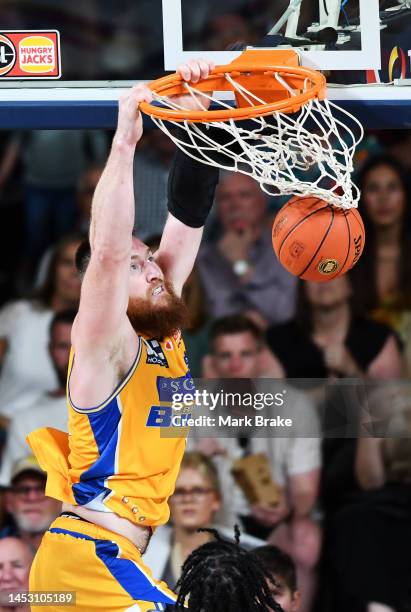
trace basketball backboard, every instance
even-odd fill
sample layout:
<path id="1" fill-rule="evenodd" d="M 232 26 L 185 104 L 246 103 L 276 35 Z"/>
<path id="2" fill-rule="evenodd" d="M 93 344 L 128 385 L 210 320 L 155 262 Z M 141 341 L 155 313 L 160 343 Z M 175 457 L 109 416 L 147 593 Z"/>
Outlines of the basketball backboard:
<path id="1" fill-rule="evenodd" d="M 406 79 L 411 78 L 411 1 L 404 0 L 127 0 L 123 2 L 87 0 L 78 3 L 62 0 L 57 4 L 52 0 L 25 0 L 19 4 L 13 0 L 5 0 L 2 4 L 2 29 L 7 30 L 39 30 L 54 29 L 60 32 L 62 55 L 62 79 L 50 82 L 6 81 L 0 77 L 0 127 L 4 129 L 21 128 L 36 128 L 115 127 L 118 98 L 122 91 L 136 81 L 153 79 L 164 74 L 165 70 L 175 70 L 178 64 L 192 57 L 209 56 L 217 63 L 225 63 L 239 55 L 241 46 L 273 46 L 291 42 L 298 46 L 302 63 L 326 71 L 329 97 L 357 115 L 366 127 L 411 127 L 411 90 Z M 236 45 L 238 50 L 226 49 Z"/>
<path id="2" fill-rule="evenodd" d="M 250 47 L 261 46 L 268 48 L 291 44 L 300 50 L 301 64 L 323 70 L 356 70 L 379 69 L 381 62 L 378 0 L 350 0 L 349 4 L 343 0 L 292 0 L 274 3 L 230 1 L 217 2 L 213 0 L 194 2 L 190 0 L 163 0 L 164 57 L 166 70 L 174 70 L 181 63 L 199 55 L 209 58 L 219 64 L 227 63 L 238 57 L 238 52 L 227 50 L 231 46 L 242 43 Z M 328 44 L 319 44 L 325 38 Z"/>

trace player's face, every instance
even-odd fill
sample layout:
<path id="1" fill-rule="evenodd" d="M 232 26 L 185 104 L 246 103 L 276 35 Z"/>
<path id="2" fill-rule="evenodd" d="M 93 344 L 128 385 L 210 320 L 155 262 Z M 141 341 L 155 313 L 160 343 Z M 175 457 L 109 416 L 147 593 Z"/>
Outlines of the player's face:
<path id="1" fill-rule="evenodd" d="M 298 591 L 292 592 L 281 577 L 275 576 L 275 586 L 269 582 L 270 590 L 276 602 L 281 605 L 283 612 L 297 612 L 300 608 L 300 594 Z"/>
<path id="2" fill-rule="evenodd" d="M 72 325 L 67 323 L 62 322 L 54 325 L 49 345 L 49 349 L 52 360 L 60 382 L 63 386 L 65 384 L 68 367 L 71 343 L 71 333 Z"/>
<path id="3" fill-rule="evenodd" d="M 145 244 L 136 238 L 133 238 L 133 244 L 130 262 L 130 298 L 147 299 L 153 306 L 163 303 L 167 301 L 167 289 L 165 285 L 163 272 L 156 262 L 152 252 Z"/>
<path id="4" fill-rule="evenodd" d="M 23 476 L 17 480 L 8 496 L 7 503 L 7 509 L 12 515 L 19 529 L 29 533 L 40 533 L 46 530 L 61 510 L 61 503 L 45 496 L 45 482 L 44 478 L 29 475 Z"/>
<path id="5" fill-rule="evenodd" d="M 213 522 L 215 513 L 220 509 L 220 502 L 217 494 L 209 480 L 203 476 L 198 469 L 186 467 L 181 470 L 177 479 L 175 491 L 170 500 L 171 517 L 175 526 L 191 530 L 195 530 L 202 527 L 209 527 Z"/>
<path id="6" fill-rule="evenodd" d="M 57 262 L 56 273 L 56 293 L 63 302 L 72 303 L 74 304 L 78 302 L 80 295 L 81 284 L 75 264 L 75 255 L 80 243 L 76 241 L 67 245 L 60 255 L 60 256 Z"/>
<path id="7" fill-rule="evenodd" d="M 257 341 L 249 331 L 233 334 L 229 334 L 218 337 L 214 342 L 213 361 L 217 375 L 221 378 L 255 378 L 259 376 L 259 350 Z"/>
<path id="8" fill-rule="evenodd" d="M 263 222 L 266 209 L 266 201 L 263 193 L 256 182 L 251 178 L 241 174 L 234 174 L 231 176 L 225 177 L 218 187 L 217 192 L 218 209 L 221 222 L 226 231 L 233 231 L 238 232 L 254 228 Z"/>
<path id="9" fill-rule="evenodd" d="M 11 591 L 28 590 L 28 581 L 31 562 L 31 555 L 27 545 L 16 538 L 5 538 L 0 541 L 0 592 Z"/>
<path id="10" fill-rule="evenodd" d="M 129 301 L 127 313 L 133 328 L 139 333 L 144 333 L 152 337 L 161 338 L 172 335 L 176 330 L 184 328 L 187 324 L 188 314 L 183 300 L 176 295 L 170 282 L 165 279 L 162 271 L 147 246 L 134 237 L 130 263 L 130 286 Z"/>
<path id="11" fill-rule="evenodd" d="M 342 276 L 328 282 L 322 283 L 318 283 L 309 281 L 305 282 L 305 289 L 308 301 L 313 307 L 320 308 L 328 308 L 335 307 L 347 301 L 351 294 L 351 289 L 347 276 Z"/>
<path id="12" fill-rule="evenodd" d="M 381 165 L 369 171 L 366 177 L 363 188 L 362 196 L 368 214 L 372 223 L 380 227 L 385 227 L 394 225 L 401 221 L 404 214 L 406 203 L 406 195 L 399 175 L 390 166 Z"/>

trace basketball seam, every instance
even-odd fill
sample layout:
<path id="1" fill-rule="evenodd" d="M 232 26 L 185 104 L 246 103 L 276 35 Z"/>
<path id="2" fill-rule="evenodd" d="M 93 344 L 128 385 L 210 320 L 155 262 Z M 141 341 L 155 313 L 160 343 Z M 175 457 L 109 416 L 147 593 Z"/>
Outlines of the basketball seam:
<path id="1" fill-rule="evenodd" d="M 359 208 L 352 208 L 354 217 L 358 224 L 361 230 L 361 232 L 364 236 L 365 234 L 365 229 L 363 221 L 360 213 L 358 209 Z"/>
<path id="2" fill-rule="evenodd" d="M 302 219 L 291 229 L 289 231 L 285 237 L 284 238 L 279 248 L 278 255 L 278 259 L 280 259 L 282 247 L 283 247 L 284 243 L 287 239 L 292 233 L 297 228 L 302 224 L 309 218 L 319 212 L 329 207 L 331 205 L 325 205 L 325 206 L 314 211 Z M 317 198 L 314 203 L 314 204 L 322 199 L 318 198 Z"/>
<path id="3" fill-rule="evenodd" d="M 365 229 L 360 215 L 359 214 L 360 218 L 359 218 L 355 215 L 354 218 L 356 221 L 360 229 L 361 235 L 363 239 L 363 249 L 365 245 Z M 362 258 L 361 257 L 361 255 L 357 260 L 356 264 L 355 265 L 358 263 L 358 259 Z M 348 269 L 351 270 L 353 266 L 352 266 Z"/>
<path id="4" fill-rule="evenodd" d="M 331 220 L 329 226 L 318 247 L 311 259 L 302 272 L 301 271 L 298 275 L 300 278 L 307 270 L 311 265 L 317 255 L 328 235 L 333 224 L 335 215 L 334 210 L 331 205 L 327 205 L 328 208 L 330 208 L 332 215 Z"/>
<path id="5" fill-rule="evenodd" d="M 347 225 L 348 233 L 348 248 L 346 257 L 343 265 L 339 274 L 342 274 L 345 266 L 347 262 L 349 256 L 351 243 L 351 236 L 350 225 L 348 222 L 347 217 L 345 214 L 344 217 Z"/>

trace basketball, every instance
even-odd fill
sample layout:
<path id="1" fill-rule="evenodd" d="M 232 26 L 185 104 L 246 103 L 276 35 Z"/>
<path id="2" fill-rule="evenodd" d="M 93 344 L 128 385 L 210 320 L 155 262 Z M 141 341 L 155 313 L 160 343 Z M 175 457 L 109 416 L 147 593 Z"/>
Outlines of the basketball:
<path id="1" fill-rule="evenodd" d="M 357 208 L 346 209 L 338 208 L 321 199 L 310 196 L 299 197 L 295 196 L 289 200 L 276 216 L 273 226 L 272 233 L 273 248 L 281 264 L 292 274 L 305 280 L 324 282 L 332 279 L 345 273 L 355 265 L 361 256 L 365 242 L 365 235 L 363 223 Z"/>

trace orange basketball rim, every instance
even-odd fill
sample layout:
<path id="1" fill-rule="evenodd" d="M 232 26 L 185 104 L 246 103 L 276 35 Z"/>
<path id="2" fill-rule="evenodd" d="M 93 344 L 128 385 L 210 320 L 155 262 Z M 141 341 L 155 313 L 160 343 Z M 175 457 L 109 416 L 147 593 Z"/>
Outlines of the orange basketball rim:
<path id="1" fill-rule="evenodd" d="M 276 112 L 289 113 L 296 112 L 310 100 L 316 98 L 322 101 L 325 97 L 326 78 L 318 71 L 298 65 L 298 55 L 293 51 L 248 50 L 230 64 L 216 67 L 207 78 L 194 85 L 197 91 L 205 92 L 218 91 L 231 91 L 235 94 L 237 107 L 220 110 L 182 110 L 165 108 L 144 102 L 140 104 L 141 110 L 150 116 L 165 120 L 199 122 L 213 121 L 244 120 L 272 114 Z M 158 96 L 169 97 L 187 94 L 186 82 L 176 73 L 152 81 L 148 86 Z M 253 91 L 254 99 L 251 105 L 248 94 Z M 254 104 L 260 96 L 263 103 Z"/>

